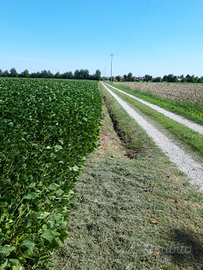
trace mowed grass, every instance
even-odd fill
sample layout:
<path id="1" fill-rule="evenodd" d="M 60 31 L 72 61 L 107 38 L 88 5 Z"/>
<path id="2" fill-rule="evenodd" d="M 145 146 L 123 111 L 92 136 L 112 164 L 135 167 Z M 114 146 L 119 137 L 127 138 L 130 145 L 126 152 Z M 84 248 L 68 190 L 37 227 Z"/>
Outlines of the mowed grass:
<path id="1" fill-rule="evenodd" d="M 133 89 L 127 86 L 126 87 L 124 82 L 122 85 L 116 85 L 112 83 L 108 83 L 110 84 L 125 92 L 135 96 L 151 103 L 161 107 L 167 110 L 175 113 L 195 122 L 199 124 L 203 125 L 203 108 L 202 103 L 188 100 L 174 99 L 165 98 L 154 94 L 149 90 L 147 91 L 142 91 L 139 89 Z M 162 85 L 161 83 L 160 86 Z"/>
<path id="2" fill-rule="evenodd" d="M 160 129 L 163 131 L 163 129 L 165 130 L 166 134 L 170 134 L 172 138 L 176 139 L 178 141 L 182 144 L 183 144 L 186 149 L 191 152 L 195 152 L 201 159 L 203 156 L 203 136 L 200 134 L 192 130 L 184 125 L 177 122 L 167 117 L 146 105 L 118 91 L 111 87 L 109 87 L 111 91 L 112 91 L 121 98 L 125 101 L 133 108 L 144 117 L 146 117 Z"/>
<path id="3" fill-rule="evenodd" d="M 190 187 L 186 177 L 181 173 L 177 169 L 142 130 L 137 125 L 102 86 L 101 91 L 107 106 L 103 106 L 104 116 L 102 130 L 114 144 L 115 138 L 111 137 L 111 129 L 113 131 L 113 126 L 108 116 L 108 111 L 113 118 L 115 128 L 120 134 L 122 142 L 120 153 L 112 153 L 110 146 L 103 154 L 96 152 L 88 157 L 79 181 L 75 187 L 76 200 L 75 208 L 69 218 L 68 227 L 70 234 L 63 249 L 59 249 L 54 255 L 53 261 L 57 264 L 56 269 L 66 270 L 81 269 L 127 270 L 140 269 L 202 269 L 203 259 L 202 249 L 203 241 L 202 195 L 194 187 Z M 123 148 L 127 142 L 126 157 L 123 153 Z M 133 140 L 138 141 L 134 146 Z"/>

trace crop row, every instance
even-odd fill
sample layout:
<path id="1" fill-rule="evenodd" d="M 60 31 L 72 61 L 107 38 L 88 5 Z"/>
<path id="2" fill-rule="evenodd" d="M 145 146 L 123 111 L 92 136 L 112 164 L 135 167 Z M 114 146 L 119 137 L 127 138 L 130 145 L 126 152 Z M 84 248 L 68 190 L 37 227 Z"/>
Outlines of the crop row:
<path id="1" fill-rule="evenodd" d="M 102 102 L 97 82 L 81 81 L 26 79 L 0 79 L 0 192 L 0 269 L 37 269 L 42 266 L 46 270 L 53 265 L 49 260 L 54 248 L 60 246 L 58 239 L 62 242 L 69 234 L 64 228 L 73 205 L 71 201 L 74 197 L 72 189 L 82 168 L 86 155 L 94 151 L 97 145 Z"/>

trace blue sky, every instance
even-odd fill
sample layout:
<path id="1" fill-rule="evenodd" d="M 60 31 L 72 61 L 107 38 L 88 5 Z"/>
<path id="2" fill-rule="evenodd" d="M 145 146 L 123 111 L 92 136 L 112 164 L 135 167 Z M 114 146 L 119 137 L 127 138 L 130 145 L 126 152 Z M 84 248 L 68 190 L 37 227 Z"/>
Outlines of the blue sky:
<path id="1" fill-rule="evenodd" d="M 140 1 L 134 0 L 125 1 L 115 0 L 105 0 L 101 1 L 93 0 L 23 0 L 0 0 L 0 70 L 9 70 L 14 67 L 19 73 L 26 69 L 30 72 L 49 70 L 53 73 L 70 71 L 74 72 L 77 69 L 88 69 L 91 75 L 99 68 L 103 75 L 110 76 L 110 54 L 113 53 L 113 75 L 123 75 L 131 72 L 136 76 L 152 75 L 153 77 L 167 75 L 171 73 L 175 75 L 189 75 L 203 76 L 203 18 L 202 14 L 203 6 L 203 0 L 144 0 Z"/>

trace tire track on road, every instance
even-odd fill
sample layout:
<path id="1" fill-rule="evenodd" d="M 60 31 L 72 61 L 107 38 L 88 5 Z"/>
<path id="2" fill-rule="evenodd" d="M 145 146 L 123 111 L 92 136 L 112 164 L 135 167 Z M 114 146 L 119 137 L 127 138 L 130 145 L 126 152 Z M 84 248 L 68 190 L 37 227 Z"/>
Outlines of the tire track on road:
<path id="1" fill-rule="evenodd" d="M 105 85 L 107 85 L 122 93 L 123 93 L 136 100 L 137 100 L 142 103 L 146 105 L 168 117 L 184 125 L 198 133 L 202 135 L 203 135 L 203 126 L 188 120 L 181 116 L 177 115 L 174 113 L 168 111 L 156 105 L 152 104 L 148 102 L 138 98 L 119 89 L 108 84 Z"/>
<path id="2" fill-rule="evenodd" d="M 170 139 L 159 131 L 153 125 L 149 123 L 140 115 L 125 102 L 110 90 L 105 84 L 101 83 L 105 88 L 118 102 L 133 119 L 140 125 L 153 140 L 168 157 L 169 157 L 170 161 L 176 164 L 178 168 L 188 176 L 192 185 L 197 185 L 202 193 L 203 191 L 203 165 L 195 161 L 192 156 L 188 154 Z"/>

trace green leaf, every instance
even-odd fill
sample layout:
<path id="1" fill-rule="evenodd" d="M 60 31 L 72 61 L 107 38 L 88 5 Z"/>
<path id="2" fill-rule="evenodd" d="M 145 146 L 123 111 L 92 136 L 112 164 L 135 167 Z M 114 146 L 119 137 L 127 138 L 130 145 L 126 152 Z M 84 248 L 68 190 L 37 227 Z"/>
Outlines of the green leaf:
<path id="1" fill-rule="evenodd" d="M 61 233 L 60 234 L 59 238 L 64 245 L 64 240 L 69 236 L 69 232 L 67 230 L 63 229 L 62 229 L 57 230 Z"/>
<path id="2" fill-rule="evenodd" d="M 9 256 L 11 252 L 9 247 L 7 246 L 3 246 L 5 247 L 0 247 L 0 253 L 6 256 Z"/>
<path id="3" fill-rule="evenodd" d="M 8 265 L 8 260 L 4 260 L 6 261 L 0 266 L 0 270 L 5 270 L 7 265 Z"/>
<path id="4" fill-rule="evenodd" d="M 62 149 L 63 149 L 61 145 L 55 145 L 54 147 L 56 151 L 58 151 Z"/>
<path id="5" fill-rule="evenodd" d="M 26 195 L 28 196 L 24 196 L 26 197 L 24 198 L 29 200 L 31 199 L 35 199 L 40 195 L 38 193 L 32 192 Z"/>
<path id="6" fill-rule="evenodd" d="M 21 264 L 19 260 L 17 259 L 9 259 L 10 262 L 15 266 L 21 266 Z"/>
<path id="7" fill-rule="evenodd" d="M 53 239 L 52 243 L 48 246 L 52 249 L 54 249 L 58 247 L 63 247 L 63 245 L 61 245 L 55 240 L 57 239 Z"/>
<path id="8" fill-rule="evenodd" d="M 57 196 L 61 197 L 64 192 L 62 189 L 58 189 L 56 192 Z"/>
<path id="9" fill-rule="evenodd" d="M 43 214 L 42 212 L 38 218 L 39 219 L 44 219 L 51 214 L 49 213 L 51 212 L 43 212 Z"/>
<path id="10" fill-rule="evenodd" d="M 26 240 L 22 240 L 24 241 L 22 242 L 20 248 L 21 246 L 21 251 L 24 257 L 26 257 L 31 258 L 33 254 L 33 250 L 35 246 L 35 243 L 32 241 L 28 239 L 24 239 Z"/>
<path id="11" fill-rule="evenodd" d="M 55 191 L 61 187 L 57 184 L 55 183 L 53 183 L 49 185 L 48 188 L 50 190 L 54 190 Z"/>
<path id="12" fill-rule="evenodd" d="M 12 270 L 24 270 L 26 269 L 22 266 L 14 266 L 13 265 Z"/>
<path id="13" fill-rule="evenodd" d="M 35 181 L 34 183 L 33 181 L 29 186 L 29 188 L 34 188 L 36 185 Z M 30 180 L 33 180 L 33 176 L 31 175 L 28 176 L 32 179 Z"/>
<path id="14" fill-rule="evenodd" d="M 41 236 L 45 239 L 46 239 L 45 243 L 44 244 L 50 248 L 53 249 L 60 246 L 62 247 L 56 240 L 55 238 L 60 236 L 60 233 L 52 231 L 49 229 L 48 229 L 44 231 L 43 232 Z"/>
<path id="15" fill-rule="evenodd" d="M 46 253 L 42 254 L 40 254 L 39 262 L 40 261 L 41 261 L 51 258 L 51 255 L 50 255 Z"/>
<path id="16" fill-rule="evenodd" d="M 49 261 L 47 262 L 45 262 L 44 265 L 48 270 L 49 268 L 50 267 L 54 267 L 55 265 L 53 262 Z"/>
<path id="17" fill-rule="evenodd" d="M 70 168 L 72 170 L 76 172 L 79 171 L 79 167 L 75 165 L 74 167 Z"/>
<path id="18" fill-rule="evenodd" d="M 52 231 L 48 229 L 44 231 L 43 231 L 41 236 L 45 239 L 49 241 L 51 243 L 52 242 L 54 238 L 51 232 Z"/>

